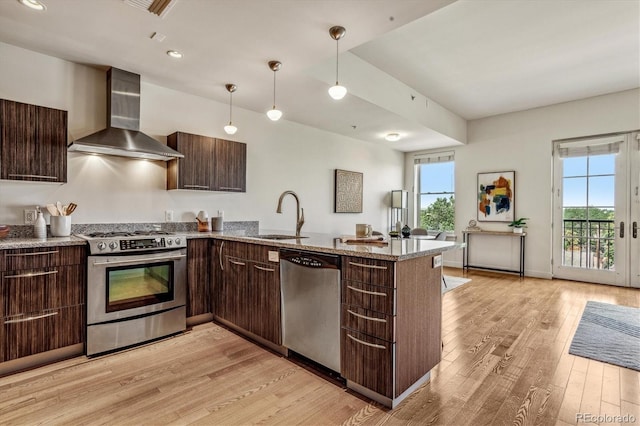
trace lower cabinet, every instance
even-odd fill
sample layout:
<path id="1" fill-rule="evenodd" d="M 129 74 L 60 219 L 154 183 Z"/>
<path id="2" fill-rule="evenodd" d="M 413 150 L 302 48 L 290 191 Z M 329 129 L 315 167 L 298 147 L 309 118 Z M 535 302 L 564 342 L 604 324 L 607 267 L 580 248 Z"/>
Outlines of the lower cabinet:
<path id="1" fill-rule="evenodd" d="M 5 342 L 2 353 L 3 361 L 7 361 L 79 343 L 84 342 L 85 316 L 83 304 L 61 308 L 44 310 L 27 314 L 22 314 L 10 317 L 4 319 Z"/>
<path id="2" fill-rule="evenodd" d="M 0 257 L 0 317 L 2 321 L 0 362 L 7 361 L 83 342 L 86 319 L 84 303 L 85 303 L 86 250 L 84 246 L 66 246 L 31 249 L 5 250 Z"/>
<path id="3" fill-rule="evenodd" d="M 422 383 L 429 378 L 428 373 L 441 360 L 441 267 L 433 267 L 433 256 L 418 257 L 397 262 L 343 256 L 342 261 L 341 375 L 347 380 L 347 385 L 356 384 L 377 395 L 368 395 L 391 408 L 406 396 L 405 392 L 417 383 Z"/>
<path id="4" fill-rule="evenodd" d="M 216 271 L 214 283 L 213 308 L 215 316 L 231 323 L 238 327 L 277 345 L 281 345 L 281 320 L 279 263 L 268 261 L 269 257 L 268 252 L 275 249 L 266 246 L 232 241 L 215 241 L 215 247 Z"/>
<path id="5" fill-rule="evenodd" d="M 211 253 L 211 240 L 207 238 L 201 239 L 191 239 L 187 240 L 187 317 L 194 317 L 199 315 L 211 313 L 211 277 L 210 273 Z"/>
<path id="6" fill-rule="evenodd" d="M 343 328 L 341 334 L 341 362 L 342 376 L 362 386 L 388 398 L 393 398 L 393 363 L 394 343 L 375 338 L 365 334 Z"/>
<path id="7" fill-rule="evenodd" d="M 278 264 L 274 265 L 254 262 L 249 262 L 248 296 L 250 301 L 249 320 L 249 331 L 277 345 L 281 345 L 281 314 L 279 269 Z"/>

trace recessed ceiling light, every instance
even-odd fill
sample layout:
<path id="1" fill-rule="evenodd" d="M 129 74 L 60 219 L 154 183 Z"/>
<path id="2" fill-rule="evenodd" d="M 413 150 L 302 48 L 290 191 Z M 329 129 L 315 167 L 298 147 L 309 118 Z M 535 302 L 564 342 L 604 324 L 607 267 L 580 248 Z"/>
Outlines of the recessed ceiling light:
<path id="1" fill-rule="evenodd" d="M 385 137 L 386 140 L 389 141 L 394 142 L 399 140 L 400 138 L 400 134 L 398 133 L 388 133 Z"/>
<path id="2" fill-rule="evenodd" d="M 34 10 L 41 11 L 42 11 L 46 10 L 46 6 L 42 3 L 40 1 L 34 0 L 18 0 L 21 4 Z"/>
<path id="3" fill-rule="evenodd" d="M 177 59 L 181 59 L 183 56 L 184 55 L 180 52 L 175 50 L 170 50 L 165 53 L 171 57 Z"/>

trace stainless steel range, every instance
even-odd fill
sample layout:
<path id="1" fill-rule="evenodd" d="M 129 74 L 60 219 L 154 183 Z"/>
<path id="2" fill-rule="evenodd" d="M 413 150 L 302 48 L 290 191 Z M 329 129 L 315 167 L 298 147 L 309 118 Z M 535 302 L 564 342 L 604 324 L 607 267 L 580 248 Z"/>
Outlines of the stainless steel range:
<path id="1" fill-rule="evenodd" d="M 87 326 L 86 349 L 87 357 L 127 347 L 184 331 L 186 326 L 186 237 L 159 231 L 137 231 L 131 232 L 96 233 L 77 236 L 87 240 L 89 244 L 87 275 Z"/>

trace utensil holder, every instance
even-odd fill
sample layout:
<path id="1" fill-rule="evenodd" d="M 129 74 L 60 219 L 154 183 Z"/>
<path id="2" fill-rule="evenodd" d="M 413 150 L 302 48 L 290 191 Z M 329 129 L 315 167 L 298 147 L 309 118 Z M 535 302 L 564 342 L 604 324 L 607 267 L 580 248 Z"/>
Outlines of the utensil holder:
<path id="1" fill-rule="evenodd" d="M 213 217 L 211 220 L 212 230 L 215 231 L 223 231 L 223 218 L 221 217 Z"/>
<path id="2" fill-rule="evenodd" d="M 51 216 L 50 221 L 50 231 L 52 236 L 57 236 L 61 237 L 66 236 L 70 236 L 71 230 L 71 216 Z"/>

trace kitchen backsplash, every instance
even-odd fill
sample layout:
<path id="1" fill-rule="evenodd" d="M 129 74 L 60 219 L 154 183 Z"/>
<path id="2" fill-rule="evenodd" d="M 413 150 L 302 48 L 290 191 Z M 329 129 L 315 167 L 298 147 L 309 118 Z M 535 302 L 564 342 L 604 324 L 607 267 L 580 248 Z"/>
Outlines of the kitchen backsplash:
<path id="1" fill-rule="evenodd" d="M 107 232 L 116 231 L 121 232 L 148 231 L 159 230 L 178 233 L 183 232 L 197 232 L 197 222 L 168 222 L 164 223 L 121 223 L 99 224 L 72 224 L 71 234 L 86 234 L 96 232 Z M 259 234 L 259 221 L 225 221 L 223 224 L 223 230 L 228 231 L 237 231 L 244 230 L 248 234 Z M 8 238 L 33 238 L 33 225 L 12 225 L 9 233 Z M 51 236 L 49 226 L 47 226 L 48 236 Z"/>

